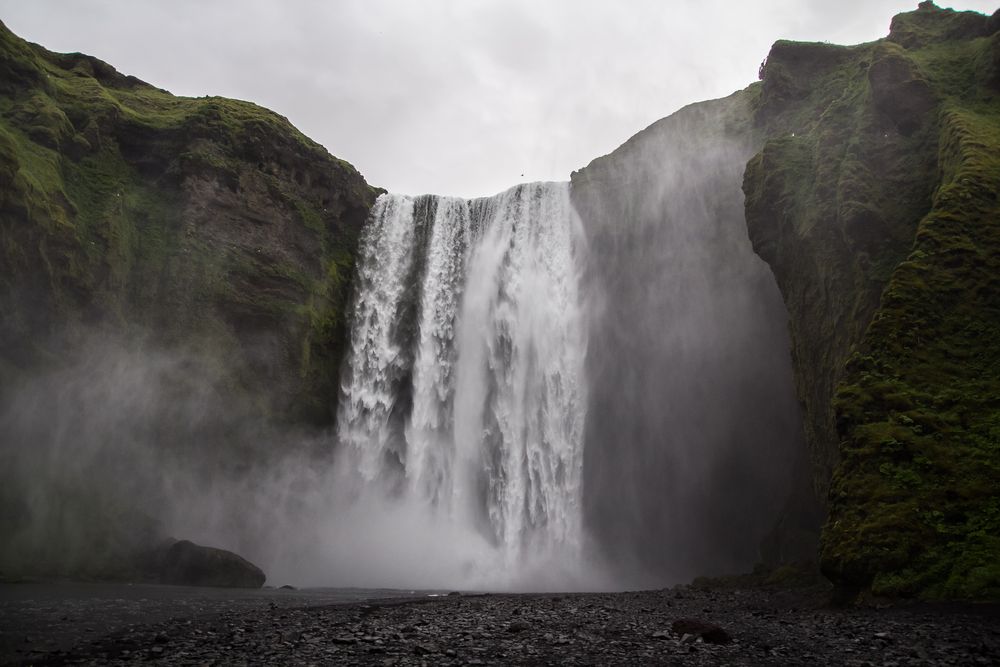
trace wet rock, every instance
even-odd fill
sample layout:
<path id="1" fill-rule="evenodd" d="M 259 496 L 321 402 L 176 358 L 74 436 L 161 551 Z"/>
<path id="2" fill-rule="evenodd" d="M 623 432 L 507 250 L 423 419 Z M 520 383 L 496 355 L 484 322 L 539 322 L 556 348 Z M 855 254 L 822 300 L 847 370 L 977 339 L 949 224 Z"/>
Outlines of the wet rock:
<path id="1" fill-rule="evenodd" d="M 686 635 L 690 635 L 702 638 L 706 643 L 721 644 L 726 644 L 731 642 L 731 638 L 727 632 L 719 626 L 705 621 L 691 618 L 684 618 L 674 621 L 671 627 L 674 633 L 681 636 Z"/>
<path id="2" fill-rule="evenodd" d="M 418 643 L 413 646 L 413 653 L 417 655 L 427 655 L 437 653 L 438 651 L 437 647 L 431 644 L 427 643 Z"/>
<path id="3" fill-rule="evenodd" d="M 511 622 L 506 630 L 511 633 L 517 633 L 525 631 L 530 629 L 531 625 L 527 622 L 522 620 Z"/>
<path id="4" fill-rule="evenodd" d="M 140 556 L 140 567 L 146 577 L 158 583 L 176 585 L 229 587 L 242 588 L 261 588 L 266 578 L 260 568 L 238 555 L 226 550 L 198 545 L 187 540 L 166 542 L 158 548 Z"/>
<path id="5" fill-rule="evenodd" d="M 357 644 L 357 638 L 352 636 L 344 635 L 339 636 L 331 637 L 331 641 L 336 644 L 346 645 Z"/>

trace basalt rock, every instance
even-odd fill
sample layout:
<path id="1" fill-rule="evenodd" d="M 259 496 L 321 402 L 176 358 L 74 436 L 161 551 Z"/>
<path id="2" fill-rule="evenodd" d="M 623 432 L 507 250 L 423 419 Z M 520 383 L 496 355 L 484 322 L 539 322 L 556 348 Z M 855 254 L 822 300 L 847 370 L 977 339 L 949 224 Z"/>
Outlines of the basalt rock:
<path id="1" fill-rule="evenodd" d="M 748 245 L 740 185 L 746 160 L 760 149 L 760 137 L 752 121 L 761 95 L 761 83 L 724 98 L 690 105 L 648 127 L 614 151 L 572 174 L 572 198 L 591 252 L 583 276 L 584 293 L 589 297 L 587 371 L 589 381 L 583 492 L 584 519 L 595 541 L 627 578 L 646 569 L 657 577 L 633 585 L 749 568 L 759 556 L 759 542 L 775 524 L 798 461 L 806 468 L 801 422 L 794 393 L 785 311 L 773 276 Z M 781 93 L 790 104 L 811 76 L 811 66 L 801 66 Z M 792 557 L 789 540 L 781 537 L 774 557 Z M 809 525 L 815 543 L 820 522 Z"/>
<path id="2" fill-rule="evenodd" d="M 688 618 L 683 618 L 674 621 L 671 626 L 672 631 L 679 636 L 689 635 L 702 638 L 706 643 L 721 644 L 726 644 L 732 641 L 730 635 L 721 627 L 717 625 L 703 620 Z"/>
<path id="3" fill-rule="evenodd" d="M 222 549 L 198 545 L 186 540 L 170 540 L 140 558 L 140 569 L 143 579 L 157 583 L 173 585 L 224 587 L 239 588 L 261 588 L 266 580 L 265 574 L 255 565 L 235 553 Z"/>

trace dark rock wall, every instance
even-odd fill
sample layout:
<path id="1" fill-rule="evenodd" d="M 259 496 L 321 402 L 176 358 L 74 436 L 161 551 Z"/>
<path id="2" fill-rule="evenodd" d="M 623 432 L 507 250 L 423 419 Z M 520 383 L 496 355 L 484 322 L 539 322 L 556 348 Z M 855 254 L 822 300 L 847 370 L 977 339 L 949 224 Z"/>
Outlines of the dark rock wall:
<path id="1" fill-rule="evenodd" d="M 740 186 L 744 163 L 757 148 L 751 120 L 759 85 L 725 99 L 692 105 L 644 130 L 610 155 L 598 159 L 572 175 L 572 197 L 583 224 L 590 257 L 584 281 L 590 315 L 588 358 L 589 399 L 584 456 L 585 523 L 610 562 L 641 586 L 681 580 L 703 572 L 733 572 L 760 560 L 759 542 L 772 527 L 789 492 L 791 468 L 804 453 L 798 407 L 793 394 L 786 314 L 769 270 L 753 253 L 746 235 Z M 791 521 L 781 537 L 773 540 L 767 558 L 807 558 L 814 552 L 818 523 L 814 517 L 811 537 L 797 539 Z"/>

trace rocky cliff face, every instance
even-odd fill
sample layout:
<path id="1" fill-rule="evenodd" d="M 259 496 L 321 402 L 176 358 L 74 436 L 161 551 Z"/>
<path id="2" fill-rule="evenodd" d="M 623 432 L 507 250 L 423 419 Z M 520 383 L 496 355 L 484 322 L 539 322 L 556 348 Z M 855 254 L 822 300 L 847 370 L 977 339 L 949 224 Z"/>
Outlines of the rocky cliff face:
<path id="1" fill-rule="evenodd" d="M 644 130 L 608 156 L 599 158 L 572 175 L 572 196 L 590 248 L 583 293 L 591 296 L 587 364 L 589 395 L 584 460 L 584 507 L 586 524 L 609 555 L 629 576 L 647 570 L 653 578 L 634 582 L 641 585 L 745 569 L 762 557 L 769 560 L 808 558 L 814 553 L 819 521 L 788 517 L 787 525 L 761 555 L 757 546 L 772 527 L 791 486 L 791 472 L 804 451 L 792 380 L 786 314 L 772 275 L 748 244 L 740 187 L 744 165 L 759 147 L 759 137 L 751 122 L 761 87 L 756 85 L 724 99 L 691 105 Z"/>
<path id="2" fill-rule="evenodd" d="M 118 72 L 105 63 L 82 54 L 56 54 L 21 40 L 0 24 L 0 340 L 0 571 L 115 577 L 128 576 L 131 554 L 167 534 L 189 535 L 201 521 L 204 536 L 242 550 L 241 535 L 258 534 L 261 507 L 252 505 L 253 494 L 239 491 L 255 468 L 267 469 L 280 454 L 309 442 L 300 432 L 333 423 L 350 281 L 360 229 L 377 194 L 356 170 L 298 132 L 287 120 L 254 104 L 219 98 L 182 99 Z"/>
<path id="3" fill-rule="evenodd" d="M 767 139 L 745 172 L 746 218 L 754 248 L 772 267 L 789 311 L 797 388 L 804 407 L 814 492 L 829 509 L 821 550 L 823 571 L 845 590 L 871 590 L 877 594 L 975 597 L 1000 595 L 1000 498 L 994 481 L 1000 477 L 998 402 L 1000 391 L 1000 207 L 1000 67 L 1000 17 L 940 9 L 925 1 L 917 11 L 895 17 L 888 38 L 855 47 L 777 42 L 766 61 L 757 121 Z"/>
<path id="4" fill-rule="evenodd" d="M 331 423 L 344 314 L 358 233 L 376 194 L 356 170 L 298 132 L 285 119 L 254 104 L 219 98 L 177 98 L 83 54 L 55 54 L 20 40 L 0 24 L 0 287 L 0 388 L 10 388 L 27 372 L 65 359 L 81 338 L 105 329 L 153 339 L 158 346 L 191 348 L 220 371 L 231 395 L 259 412 L 281 419 Z"/>

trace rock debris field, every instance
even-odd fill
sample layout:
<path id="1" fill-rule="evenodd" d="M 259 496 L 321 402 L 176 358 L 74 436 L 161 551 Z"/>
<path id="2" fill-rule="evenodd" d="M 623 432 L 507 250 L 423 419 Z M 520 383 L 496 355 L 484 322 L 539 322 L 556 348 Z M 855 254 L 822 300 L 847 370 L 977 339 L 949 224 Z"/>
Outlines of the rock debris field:
<path id="1" fill-rule="evenodd" d="M 262 596 L 234 601 L 217 600 L 164 620 L 140 613 L 108 634 L 72 631 L 101 619 L 79 613 L 87 601 L 74 600 L 77 621 L 63 621 L 59 647 L 42 650 L 30 636 L 19 649 L 16 634 L 31 632 L 31 618 L 4 621 L 2 661 L 7 664 L 115 664 L 218 665 L 264 664 L 285 665 L 574 665 L 662 664 L 681 665 L 1000 665 L 1000 605 L 961 605 L 834 609 L 794 594 L 752 590 L 711 590 L 677 587 L 660 591 L 602 594 L 454 594 L 431 598 L 387 599 L 319 606 L 288 606 L 309 601 L 301 597 Z"/>

